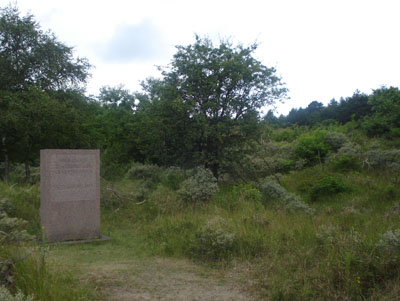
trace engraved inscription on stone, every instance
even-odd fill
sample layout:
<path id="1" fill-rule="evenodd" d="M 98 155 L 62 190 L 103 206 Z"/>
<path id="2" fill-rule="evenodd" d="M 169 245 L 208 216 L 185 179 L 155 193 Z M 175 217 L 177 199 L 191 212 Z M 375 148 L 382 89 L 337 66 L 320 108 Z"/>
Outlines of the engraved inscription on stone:
<path id="1" fill-rule="evenodd" d="M 92 199 L 95 194 L 96 196 L 96 176 L 95 159 L 93 155 L 54 154 L 51 158 L 50 165 L 50 184 L 52 188 L 50 197 L 50 201 L 54 202 L 88 200 Z"/>

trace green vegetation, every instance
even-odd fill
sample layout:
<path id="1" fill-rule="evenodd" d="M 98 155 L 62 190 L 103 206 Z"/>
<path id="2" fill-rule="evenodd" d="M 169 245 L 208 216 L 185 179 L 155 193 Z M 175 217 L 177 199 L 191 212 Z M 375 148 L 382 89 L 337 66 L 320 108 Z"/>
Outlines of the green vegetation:
<path id="1" fill-rule="evenodd" d="M 109 297 L 113 289 L 127 287 L 123 279 L 140 260 L 147 263 L 158 259 L 191 260 L 194 264 L 221 273 L 234 273 L 238 283 L 255 297 L 273 300 L 347 299 L 394 300 L 400 295 L 400 190 L 399 89 L 382 87 L 367 95 L 357 93 L 339 102 L 333 101 L 326 107 L 314 101 L 305 109 L 293 109 L 288 115 L 277 118 L 270 112 L 261 120 L 258 110 L 263 106 L 281 100 L 286 92 L 273 68 L 267 68 L 251 56 L 256 46 L 235 46 L 223 41 L 216 47 L 208 39 L 196 37 L 195 44 L 179 47 L 169 69 L 164 70 L 161 79 L 149 79 L 143 83 L 143 92 L 131 93 L 122 87 L 103 87 L 96 99 L 88 99 L 80 88 L 87 78 L 89 66 L 85 59 L 73 59 L 71 49 L 58 42 L 53 35 L 44 34 L 32 16 L 20 17 L 17 9 L 8 6 L 0 12 L 0 53 L 2 57 L 0 76 L 0 114 L 1 159 L 0 206 L 0 297 L 12 300 L 100 300 Z M 102 156 L 101 181 L 102 233 L 113 238 L 111 242 L 83 245 L 48 245 L 36 241 L 42 236 L 40 227 L 39 148 L 81 148 L 100 147 Z M 52 58 L 57 51 L 56 71 L 43 65 L 40 72 L 28 63 L 37 61 L 42 52 Z M 23 59 L 11 51 L 10 42 L 25 41 L 32 46 L 25 49 L 17 43 Z M 16 74 L 14 68 L 19 63 L 26 72 Z M 100 279 L 98 275 L 106 275 L 112 271 L 112 277 Z M 247 269 L 234 269 L 242 265 Z"/>

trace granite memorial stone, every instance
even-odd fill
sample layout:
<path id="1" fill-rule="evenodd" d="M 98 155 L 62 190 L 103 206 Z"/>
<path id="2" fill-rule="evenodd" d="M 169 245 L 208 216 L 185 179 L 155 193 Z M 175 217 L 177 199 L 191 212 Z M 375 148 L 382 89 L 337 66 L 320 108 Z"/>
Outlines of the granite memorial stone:
<path id="1" fill-rule="evenodd" d="M 46 149 L 40 151 L 40 173 L 41 205 L 40 209 L 41 219 L 45 237 L 47 242 L 54 242 L 72 240 L 85 240 L 96 239 L 100 237 L 100 171 L 99 166 L 100 154 L 99 150 L 76 150 Z"/>

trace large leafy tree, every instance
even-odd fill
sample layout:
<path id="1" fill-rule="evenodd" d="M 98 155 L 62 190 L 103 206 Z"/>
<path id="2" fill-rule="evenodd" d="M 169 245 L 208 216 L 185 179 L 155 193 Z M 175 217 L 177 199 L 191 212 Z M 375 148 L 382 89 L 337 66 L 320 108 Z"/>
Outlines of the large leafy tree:
<path id="1" fill-rule="evenodd" d="M 144 83 L 148 104 L 146 108 L 153 116 L 157 123 L 157 140 L 160 145 L 155 156 L 161 163 L 168 164 L 176 163 L 197 165 L 202 164 L 211 169 L 216 177 L 224 161 L 231 160 L 244 148 L 249 138 L 257 133 L 257 126 L 260 108 L 271 105 L 285 97 L 286 91 L 274 68 L 268 68 L 253 57 L 257 44 L 248 47 L 234 46 L 229 42 L 223 40 L 215 47 L 210 39 L 197 37 L 194 44 L 187 46 L 178 46 L 172 61 L 167 68 L 162 69 L 163 78 L 159 80 L 150 80 Z"/>
<path id="2" fill-rule="evenodd" d="M 58 41 L 52 32 L 43 32 L 32 15 L 21 16 L 17 8 L 11 5 L 0 9 L 0 113 L 2 117 L 0 124 L 0 151 L 3 155 L 7 166 L 9 154 L 13 153 L 14 157 L 25 162 L 27 170 L 27 177 L 29 177 L 29 161 L 33 159 L 33 155 L 37 156 L 38 142 L 42 143 L 40 147 L 49 147 L 51 143 L 46 145 L 43 141 L 51 141 L 43 137 L 57 137 L 56 129 L 60 129 L 64 117 L 74 115 L 73 120 L 77 120 L 78 111 L 70 108 L 74 107 L 58 97 L 62 91 L 71 95 L 82 95 L 82 90 L 89 76 L 89 70 L 90 66 L 86 59 L 73 57 L 73 49 Z M 76 131 L 63 133 L 76 142 Z M 69 121 L 64 124 L 69 128 L 72 123 Z M 83 101 L 81 97 L 74 97 Z M 51 124 L 50 120 L 56 122 Z"/>
<path id="3" fill-rule="evenodd" d="M 38 24 L 32 15 L 28 15 L 21 17 L 17 7 L 9 6 L 0 10 L 0 90 L 25 90 L 34 85 L 39 86 L 44 90 L 74 88 L 85 83 L 88 78 L 88 71 L 90 66 L 86 59 L 82 58 L 73 59 L 73 48 L 69 47 L 58 41 L 52 32 L 43 32 Z"/>

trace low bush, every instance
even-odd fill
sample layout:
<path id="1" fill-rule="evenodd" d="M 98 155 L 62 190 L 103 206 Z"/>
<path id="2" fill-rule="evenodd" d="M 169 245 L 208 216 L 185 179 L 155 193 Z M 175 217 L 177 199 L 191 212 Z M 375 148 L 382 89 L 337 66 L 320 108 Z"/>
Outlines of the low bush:
<path id="1" fill-rule="evenodd" d="M 344 155 L 340 156 L 337 156 L 332 160 L 330 162 L 331 165 L 334 171 L 344 172 L 352 170 L 358 170 L 362 167 L 361 166 L 359 161 L 353 157 L 347 156 L 348 155 Z"/>
<path id="2" fill-rule="evenodd" d="M 394 253 L 396 255 L 400 255 L 400 229 L 395 229 L 397 230 L 389 230 L 383 234 L 381 236 L 378 246 L 383 248 L 389 251 Z"/>
<path id="3" fill-rule="evenodd" d="M 260 202 L 262 199 L 262 195 L 260 191 L 256 188 L 249 184 L 241 184 L 233 187 L 233 193 L 238 196 L 238 198 L 242 201 Z"/>
<path id="4" fill-rule="evenodd" d="M 295 154 L 296 158 L 305 159 L 309 165 L 311 165 L 318 162 L 322 162 L 331 149 L 330 145 L 326 141 L 327 137 L 327 133 L 324 131 L 318 131 L 313 134 L 309 134 L 301 136 L 298 140 L 297 146 L 295 148 Z"/>
<path id="5" fill-rule="evenodd" d="M 135 163 L 131 167 L 126 174 L 126 178 L 128 179 L 137 180 L 145 180 L 149 185 L 153 185 L 159 182 L 160 182 L 162 174 L 162 170 L 163 169 L 156 165 L 147 164 Z"/>
<path id="6" fill-rule="evenodd" d="M 18 185 L 20 184 L 10 186 L 0 182 L 0 201 L 0 206 L 7 215 L 12 217 L 16 217 L 27 221 L 26 229 L 30 234 L 39 235 L 40 231 L 40 216 L 39 212 L 40 204 L 40 198 L 39 185 L 37 184 L 31 186 L 23 185 Z"/>
<path id="7" fill-rule="evenodd" d="M 339 156 L 347 156 L 351 158 L 358 159 L 360 159 L 361 155 L 361 149 L 359 145 L 358 144 L 350 143 L 345 143 L 338 149 L 337 154 Z"/>
<path id="8" fill-rule="evenodd" d="M 195 237 L 191 250 L 192 254 L 195 258 L 199 258 L 203 260 L 225 260 L 230 258 L 232 252 L 235 239 L 235 235 L 230 224 L 226 220 L 222 218 L 217 216 L 208 221 L 196 232 Z"/>
<path id="9" fill-rule="evenodd" d="M 164 173 L 161 180 L 161 183 L 165 186 L 173 190 L 178 190 L 185 179 L 185 175 L 183 170 L 178 167 L 172 166 L 168 168 L 167 168 Z"/>
<path id="10" fill-rule="evenodd" d="M 219 188 L 217 183 L 217 179 L 215 178 L 210 170 L 202 167 L 198 167 L 191 172 L 192 175 L 182 183 L 181 187 L 178 191 L 178 195 L 186 202 L 191 203 L 196 203 L 203 202 L 209 200 L 218 192 Z"/>
<path id="11" fill-rule="evenodd" d="M 342 133 L 334 132 L 330 132 L 326 135 L 325 142 L 333 151 L 337 151 L 338 150 L 347 143 L 349 142 L 348 138 Z"/>
<path id="12" fill-rule="evenodd" d="M 318 180 L 313 186 L 310 191 L 310 199 L 313 201 L 317 201 L 322 199 L 322 198 L 331 196 L 342 192 L 346 192 L 350 190 L 350 186 L 344 182 L 343 177 L 339 175 L 325 175 Z"/>
<path id="13" fill-rule="evenodd" d="M 266 177 L 258 186 L 259 190 L 262 192 L 264 201 L 278 201 L 283 208 L 289 211 L 302 211 L 308 214 L 312 214 L 314 212 L 312 208 L 310 208 L 308 204 L 302 201 L 301 198 L 293 193 L 289 192 L 282 186 L 278 182 L 274 177 Z"/>
<path id="14" fill-rule="evenodd" d="M 365 161 L 368 167 L 373 169 L 380 170 L 389 169 L 395 171 L 400 171 L 400 150 L 396 149 L 392 150 L 386 150 L 374 149 L 367 152 L 366 155 L 367 160 Z"/>
<path id="15" fill-rule="evenodd" d="M 360 146 L 349 142 L 343 144 L 335 153 L 331 153 L 327 156 L 326 161 L 331 166 L 334 171 L 344 172 L 352 170 L 359 170 L 361 167 L 361 159 L 360 161 L 361 153 Z"/>
<path id="16" fill-rule="evenodd" d="M 269 201 L 282 200 L 286 199 L 290 197 L 288 193 L 284 187 L 280 185 L 274 177 L 270 176 L 265 178 L 261 181 L 258 183 L 258 187 L 257 187 L 261 193 L 262 193 L 264 202 Z"/>
<path id="17" fill-rule="evenodd" d="M 21 219 L 17 218 L 10 217 L 4 212 L 0 212 L 0 244 L 4 244 L 28 240 L 32 240 L 33 236 L 29 234 L 25 229 L 27 222 Z"/>
<path id="18" fill-rule="evenodd" d="M 26 296 L 20 291 L 19 290 L 15 296 L 11 294 L 9 290 L 3 286 L 0 286 L 0 300 L 3 301 L 32 301 L 34 300 L 32 296 Z"/>
<path id="19" fill-rule="evenodd" d="M 131 166 L 130 164 L 125 164 L 114 162 L 110 162 L 109 160 L 105 159 L 104 160 L 102 156 L 101 161 L 100 176 L 104 179 L 108 180 L 112 181 L 110 180 L 116 181 L 114 180 L 122 179 L 127 172 Z"/>
<path id="20" fill-rule="evenodd" d="M 9 183 L 20 184 L 22 184 L 26 182 L 26 173 L 25 164 L 17 163 L 13 163 L 15 164 L 10 163 L 9 168 Z M 38 166 L 31 166 L 30 169 L 30 175 L 29 182 L 30 184 L 34 184 L 39 183 L 40 177 L 40 167 Z M 0 164 L 0 171 L 4 170 L 4 164 Z"/>

